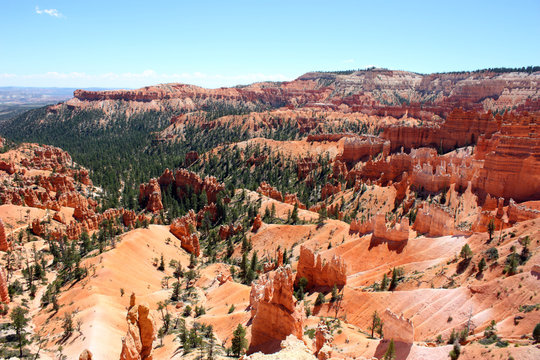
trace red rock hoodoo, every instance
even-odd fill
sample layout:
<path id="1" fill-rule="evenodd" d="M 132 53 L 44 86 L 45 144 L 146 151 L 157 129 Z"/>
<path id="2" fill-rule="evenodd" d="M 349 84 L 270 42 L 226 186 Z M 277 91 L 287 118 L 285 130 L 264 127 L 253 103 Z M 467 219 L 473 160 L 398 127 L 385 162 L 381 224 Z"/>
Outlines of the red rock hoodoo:
<path id="1" fill-rule="evenodd" d="M 1 218 L 0 219 L 0 251 L 8 251 L 9 247 L 10 249 L 10 244 L 7 238 L 4 224 Z"/>
<path id="2" fill-rule="evenodd" d="M 200 254 L 200 248 L 198 236 L 195 232 L 196 232 L 197 224 L 196 215 L 192 209 L 187 214 L 180 218 L 174 219 L 170 226 L 170 232 L 179 239 L 180 239 L 182 248 L 188 252 L 198 257 Z"/>
<path id="3" fill-rule="evenodd" d="M 296 284 L 300 278 L 304 277 L 308 280 L 307 289 L 318 288 L 323 288 L 330 289 L 335 285 L 340 288 L 344 286 L 347 282 L 346 269 L 346 264 L 339 256 L 335 256 L 329 261 L 324 261 L 320 254 L 316 254 L 305 246 L 301 246 L 300 250 L 300 254 L 295 282 Z"/>
<path id="4" fill-rule="evenodd" d="M 156 335 L 157 326 L 156 326 L 153 315 L 150 310 L 147 304 L 143 303 L 144 304 L 130 306 L 126 318 L 128 325 L 127 335 L 122 340 L 122 348 L 120 358 L 120 360 L 152 360 L 152 345 Z"/>
<path id="5" fill-rule="evenodd" d="M 161 197 L 161 189 L 159 183 L 157 179 L 153 178 L 149 182 L 148 184 L 141 184 L 139 192 L 139 202 L 142 203 L 146 201 L 146 209 L 151 212 L 158 212 L 163 209 Z"/>
<path id="6" fill-rule="evenodd" d="M 257 214 L 253 221 L 252 230 L 250 231 L 254 232 L 258 232 L 257 231 L 262 225 L 262 220 L 260 214 Z"/>
<path id="7" fill-rule="evenodd" d="M 269 184 L 263 181 L 257 189 L 257 193 L 258 192 L 263 195 L 278 201 L 283 201 L 283 197 L 281 193 L 277 189 L 273 187 Z"/>
<path id="8" fill-rule="evenodd" d="M 333 337 L 328 327 L 324 321 L 320 321 L 317 327 L 315 334 L 315 354 L 318 360 L 328 360 L 331 358 L 332 352 L 330 345 L 333 339 Z"/>
<path id="9" fill-rule="evenodd" d="M 280 344 L 288 335 L 292 334 L 302 340 L 303 332 L 303 324 L 305 315 L 302 302 L 297 303 L 293 295 L 293 275 L 289 266 L 279 268 L 274 272 L 269 273 L 262 275 L 260 279 L 252 284 L 250 296 L 250 304 L 252 311 L 252 318 L 251 341 L 248 352 L 249 353 L 260 351 L 267 353 L 272 353 L 279 349 Z"/>
<path id="10" fill-rule="evenodd" d="M 390 340 L 392 339 L 396 342 L 400 342 L 410 344 L 414 343 L 414 327 L 412 321 L 403 317 L 403 315 L 398 316 L 390 310 L 386 309 L 382 316 L 382 320 L 384 325 L 383 329 L 384 339 Z"/>
<path id="11" fill-rule="evenodd" d="M 340 157 L 340 160 L 350 163 L 353 163 L 370 157 L 374 157 L 381 152 L 385 157 L 390 152 L 390 142 L 379 137 L 370 135 L 365 135 L 363 136 L 351 137 L 345 139 L 344 144 L 343 152 Z"/>
<path id="12" fill-rule="evenodd" d="M 81 354 L 80 353 L 79 360 L 91 360 L 93 359 L 93 355 L 92 354 L 89 350 L 85 349 Z"/>
<path id="13" fill-rule="evenodd" d="M 0 299 L 2 303 L 7 304 L 10 302 L 10 298 L 8 290 L 7 281 L 7 276 L 3 268 L 1 266 L 0 269 Z"/>

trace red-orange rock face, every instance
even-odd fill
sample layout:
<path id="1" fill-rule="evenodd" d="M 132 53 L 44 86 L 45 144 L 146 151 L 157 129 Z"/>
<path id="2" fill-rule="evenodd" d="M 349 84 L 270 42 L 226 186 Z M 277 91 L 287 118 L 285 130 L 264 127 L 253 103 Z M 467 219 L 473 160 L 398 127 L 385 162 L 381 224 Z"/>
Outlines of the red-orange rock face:
<path id="1" fill-rule="evenodd" d="M 200 194 L 202 190 L 206 192 L 208 203 L 214 203 L 217 199 L 217 194 L 224 189 L 224 184 L 218 182 L 216 178 L 211 176 L 207 177 L 203 180 L 197 174 L 184 169 L 180 169 L 175 172 L 175 183 L 178 188 L 179 196 L 184 196 L 187 192 L 188 188 L 191 188 L 196 194 Z"/>
<path id="2" fill-rule="evenodd" d="M 375 238 L 382 239 L 390 241 L 395 241 L 399 242 L 403 241 L 407 241 L 409 236 L 409 222 L 408 218 L 404 217 L 401 220 L 401 222 L 393 227 L 388 228 L 386 224 L 385 214 L 380 213 L 375 216 L 374 220 L 374 224 L 373 235 Z"/>
<path id="3" fill-rule="evenodd" d="M 4 171 L 11 175 L 12 174 L 14 174 L 16 170 L 14 164 L 3 161 L 0 161 L 0 170 Z"/>
<path id="4" fill-rule="evenodd" d="M 255 218 L 254 219 L 251 231 L 253 232 L 257 232 L 258 230 L 262 225 L 262 220 L 260 214 L 257 214 Z"/>
<path id="5" fill-rule="evenodd" d="M 340 160 L 350 163 L 356 162 L 360 160 L 365 160 L 382 152 L 384 157 L 390 152 L 390 142 L 376 136 L 366 135 L 364 136 L 358 136 L 345 139 L 343 152 L 340 157 Z"/>
<path id="6" fill-rule="evenodd" d="M 192 209 L 185 216 L 176 219 L 171 223 L 170 228 L 170 232 L 178 238 L 181 242 L 181 246 L 188 252 L 198 257 L 200 254 L 200 248 L 198 236 L 195 232 L 197 227 L 196 215 Z"/>
<path id="7" fill-rule="evenodd" d="M 358 233 L 362 235 L 373 232 L 374 228 L 374 221 L 371 219 L 368 220 L 364 219 L 354 219 L 351 221 L 350 228 L 350 233 Z"/>
<path id="8" fill-rule="evenodd" d="M 262 155 L 258 156 L 253 155 L 245 161 L 249 165 L 259 165 L 266 161 L 267 157 L 266 155 Z"/>
<path id="9" fill-rule="evenodd" d="M 186 167 L 189 166 L 195 162 L 199 159 L 199 154 L 195 151 L 191 151 L 187 153 L 185 159 L 185 165 Z"/>
<path id="10" fill-rule="evenodd" d="M 263 195 L 269 197 L 278 201 L 283 201 L 283 197 L 281 193 L 277 189 L 273 187 L 269 184 L 263 181 L 257 189 L 257 193 L 258 192 Z"/>
<path id="11" fill-rule="evenodd" d="M 301 203 L 296 194 L 286 194 L 284 198 L 283 202 L 292 205 L 298 205 L 296 206 L 300 209 L 306 209 L 306 206 L 302 203 Z"/>
<path id="12" fill-rule="evenodd" d="M 316 160 L 310 157 L 306 157 L 298 161 L 297 166 L 297 170 L 298 178 L 301 179 L 305 179 L 310 172 L 315 169 L 318 168 L 319 164 Z"/>
<path id="13" fill-rule="evenodd" d="M 57 221 L 63 224 L 66 224 L 66 220 L 65 215 L 59 212 L 56 212 L 53 216 L 53 220 Z"/>
<path id="14" fill-rule="evenodd" d="M 337 183 L 337 185 L 332 185 L 331 183 L 327 183 L 322 187 L 321 192 L 321 200 L 325 200 L 326 199 L 332 195 L 340 192 L 341 190 L 341 183 Z"/>
<path id="15" fill-rule="evenodd" d="M 147 200 L 147 210 L 153 212 L 159 212 L 163 207 L 161 197 L 161 190 L 160 185 L 166 187 L 174 182 L 177 189 L 177 195 L 181 197 L 185 196 L 190 190 L 199 195 L 203 190 L 207 197 L 208 203 L 212 204 L 216 202 L 218 193 L 224 190 L 224 184 L 218 182 L 216 178 L 211 176 L 201 180 L 199 175 L 185 169 L 179 169 L 173 174 L 171 170 L 166 169 L 159 179 L 151 179 L 149 183 L 140 185 L 139 203 L 143 203 Z"/>
<path id="16" fill-rule="evenodd" d="M 157 179 L 153 178 L 149 182 L 148 184 L 141 184 L 139 191 L 139 202 L 143 202 L 146 201 L 146 209 L 151 212 L 158 212 L 163 209 L 161 198 L 161 189 L 159 183 Z"/>
<path id="17" fill-rule="evenodd" d="M 404 125 L 394 125 L 385 128 L 382 135 L 383 138 L 389 140 L 391 144 L 391 151 L 396 151 L 403 147 L 408 150 L 421 147 L 429 146 L 447 151 L 460 147 L 476 143 L 480 135 L 484 134 L 489 137 L 500 128 L 500 119 L 496 119 L 490 112 L 486 113 L 479 113 L 475 111 L 464 111 L 461 109 L 454 109 L 448 116 L 444 122 L 430 122 L 420 127 L 415 127 Z"/>
<path id="18" fill-rule="evenodd" d="M 7 238 L 4 224 L 1 218 L 0 219 L 0 251 L 8 251 L 9 247 L 10 249 L 10 244 Z"/>
<path id="19" fill-rule="evenodd" d="M 7 284 L 7 275 L 2 267 L 0 265 L 0 299 L 2 303 L 7 304 L 10 302 L 10 299 Z"/>
<path id="20" fill-rule="evenodd" d="M 154 192 L 149 196 L 147 206 L 147 210 L 154 213 L 158 212 L 163 209 L 163 205 L 161 199 L 161 193 L 155 192 Z"/>
<path id="21" fill-rule="evenodd" d="M 455 234 L 454 218 L 445 210 L 441 207 L 435 204 L 423 203 L 416 215 L 416 219 L 413 225 L 413 229 L 420 233 L 428 234 L 430 236 L 436 237 L 446 235 L 451 235 Z"/>
<path id="22" fill-rule="evenodd" d="M 289 266 L 278 268 L 275 272 L 265 274 L 256 282 L 252 284 L 250 296 L 250 305 L 252 309 L 252 326 L 251 333 L 252 335 L 248 353 L 260 351 L 267 353 L 271 353 L 279 349 L 280 342 L 291 334 L 302 340 L 303 333 L 303 324 L 305 315 L 302 303 L 297 303 L 293 295 L 293 275 Z"/>
<path id="23" fill-rule="evenodd" d="M 219 231 L 219 235 L 222 240 L 225 240 L 234 235 L 242 231 L 242 226 L 243 225 L 239 224 L 235 227 L 233 223 L 229 225 L 221 225 Z"/>
<path id="24" fill-rule="evenodd" d="M 508 221 L 513 224 L 514 223 L 534 219 L 540 217 L 540 211 L 535 209 L 528 208 L 526 205 L 516 204 L 516 202 L 511 199 L 507 211 Z"/>
<path id="25" fill-rule="evenodd" d="M 330 346 L 329 346 L 333 339 L 333 337 L 328 327 L 324 321 L 320 321 L 318 325 L 315 334 L 315 354 L 318 360 L 329 360 L 332 354 L 332 350 Z"/>
<path id="26" fill-rule="evenodd" d="M 330 142 L 336 142 L 343 138 L 346 138 L 354 136 L 350 134 L 311 134 L 307 136 L 306 141 L 311 142 L 323 142 L 327 141 Z"/>
<path id="27" fill-rule="evenodd" d="M 479 139 L 477 158 L 485 158 L 483 167 L 479 172 L 478 180 L 472 184 L 480 192 L 490 194 L 497 197 L 512 198 L 517 201 L 540 200 L 540 115 L 526 115 L 518 116 L 508 115 L 503 118 L 503 123 L 500 130 L 489 138 L 484 136 Z"/>
<path id="28" fill-rule="evenodd" d="M 86 349 L 80 354 L 79 359 L 80 360 L 93 360 L 93 356 L 91 352 L 88 350 Z"/>
<path id="29" fill-rule="evenodd" d="M 32 223 L 32 231 L 35 235 L 40 236 L 42 236 L 44 232 L 43 226 L 42 225 L 39 220 L 40 219 L 34 219 Z"/>
<path id="30" fill-rule="evenodd" d="M 152 360 L 152 346 L 153 342 L 156 337 L 157 329 L 154 318 L 147 304 L 143 303 L 143 304 L 132 306 L 129 310 L 126 318 L 128 325 L 128 329 L 126 335 L 122 340 L 122 348 L 120 358 L 120 360 Z"/>
<path id="31" fill-rule="evenodd" d="M 138 103 L 139 107 L 146 104 L 150 109 L 158 104 L 168 105 L 173 103 L 181 108 L 192 110 L 199 104 L 204 104 L 210 101 L 218 101 L 230 104 L 261 104 L 293 108 L 299 104 L 328 109 L 344 108 L 374 115 L 401 117 L 407 115 L 421 119 L 430 120 L 434 114 L 444 117 L 453 109 L 459 107 L 470 110 L 496 109 L 511 108 L 517 105 L 528 111 L 538 110 L 536 86 L 537 74 L 483 72 L 479 73 L 439 74 L 422 75 L 408 72 L 382 69 L 372 69 L 345 75 L 313 72 L 305 74 L 293 81 L 280 83 L 257 83 L 241 88 L 206 89 L 191 85 L 179 84 L 166 84 L 133 90 L 94 91 L 78 90 L 74 92 L 74 99 L 67 102 L 69 106 L 90 106 L 94 103 L 119 100 Z M 299 120 L 300 129 L 307 132 L 313 128 Z M 409 98 L 412 103 L 405 105 L 401 102 L 402 98 Z M 392 96 L 381 96 L 381 94 L 396 94 Z M 57 111 L 56 107 L 50 107 L 50 111 Z M 179 120 L 172 118 L 171 123 Z"/>
<path id="32" fill-rule="evenodd" d="M 413 165 L 413 158 L 408 154 L 402 153 L 398 153 L 387 158 L 376 161 L 369 160 L 361 166 L 360 170 L 354 170 L 350 171 L 347 177 L 347 181 L 354 184 L 356 180 L 366 180 L 377 181 L 378 183 L 385 184 L 391 181 L 399 181 L 404 173 L 411 173 Z"/>
<path id="33" fill-rule="evenodd" d="M 403 317 L 403 315 L 398 316 L 390 310 L 386 309 L 382 316 L 382 320 L 384 324 L 384 339 L 389 340 L 393 339 L 396 342 L 400 342 L 408 344 L 412 344 L 414 341 L 414 327 L 412 321 Z"/>
<path id="34" fill-rule="evenodd" d="M 92 186 L 93 184 L 89 176 L 89 174 L 88 170 L 84 169 L 80 169 L 79 172 L 78 180 L 83 184 L 88 186 Z"/>
<path id="35" fill-rule="evenodd" d="M 393 226 L 388 226 L 386 223 L 386 219 L 384 213 L 379 213 L 370 219 L 356 219 L 351 222 L 350 229 L 350 233 L 358 233 L 362 235 L 372 232 L 373 234 L 373 238 L 381 240 L 399 242 L 407 241 L 410 233 L 409 220 L 405 217 L 402 218 L 400 223 Z"/>
<path id="36" fill-rule="evenodd" d="M 346 179 L 348 174 L 348 169 L 345 163 L 339 160 L 336 160 L 333 165 L 333 170 L 332 177 L 335 179 L 341 180 L 342 179 Z"/>
<path id="37" fill-rule="evenodd" d="M 330 289 L 335 285 L 340 288 L 344 286 L 347 282 L 346 269 L 346 264 L 339 256 L 335 256 L 329 261 L 324 261 L 319 254 L 315 255 L 313 251 L 302 245 L 300 249 L 300 254 L 295 282 L 297 283 L 300 278 L 304 277 L 308 280 L 307 289 L 320 288 Z"/>
<path id="38" fill-rule="evenodd" d="M 165 169 L 162 175 L 158 178 L 158 182 L 161 186 L 165 186 L 166 187 L 171 184 L 174 180 L 174 175 L 173 173 L 169 168 Z"/>

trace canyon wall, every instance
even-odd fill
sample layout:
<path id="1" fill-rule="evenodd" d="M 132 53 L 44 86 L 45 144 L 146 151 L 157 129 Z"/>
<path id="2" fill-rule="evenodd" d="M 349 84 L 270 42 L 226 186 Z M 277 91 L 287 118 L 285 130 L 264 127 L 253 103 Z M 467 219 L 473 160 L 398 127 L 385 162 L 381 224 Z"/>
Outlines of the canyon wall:
<path id="1" fill-rule="evenodd" d="M 334 285 L 340 288 L 344 286 L 347 282 L 346 265 L 342 258 L 338 256 L 334 256 L 331 260 L 327 261 L 323 260 L 320 254 L 316 254 L 311 250 L 304 246 L 301 246 L 300 251 L 300 255 L 297 267 L 297 271 L 295 283 L 298 283 L 299 279 L 303 277 L 308 280 L 307 289 L 320 288 L 332 289 Z"/>
<path id="2" fill-rule="evenodd" d="M 408 344 L 413 344 L 414 340 L 414 328 L 413 324 L 411 320 L 407 319 L 402 315 L 399 316 L 387 308 L 381 317 L 383 324 L 383 332 L 385 340 L 389 340 L 393 339 L 395 343 L 396 342 L 400 342 Z"/>
<path id="3" fill-rule="evenodd" d="M 120 358 L 120 360 L 152 360 L 152 345 L 157 333 L 157 327 L 153 316 L 147 304 L 143 303 L 139 305 L 134 305 L 134 295 L 132 295 L 131 304 L 126 317 L 128 325 L 128 329 L 125 337 L 122 338 L 122 348 Z"/>
<path id="4" fill-rule="evenodd" d="M 260 351 L 266 353 L 271 353 L 279 350 L 280 343 L 289 335 L 293 335 L 302 340 L 303 332 L 303 324 L 305 317 L 305 313 L 302 302 L 297 302 L 293 294 L 293 275 L 289 266 L 279 268 L 273 272 L 262 275 L 260 279 L 252 284 L 250 296 L 250 304 L 252 311 L 252 317 L 251 340 L 249 347 L 248 354 Z"/>

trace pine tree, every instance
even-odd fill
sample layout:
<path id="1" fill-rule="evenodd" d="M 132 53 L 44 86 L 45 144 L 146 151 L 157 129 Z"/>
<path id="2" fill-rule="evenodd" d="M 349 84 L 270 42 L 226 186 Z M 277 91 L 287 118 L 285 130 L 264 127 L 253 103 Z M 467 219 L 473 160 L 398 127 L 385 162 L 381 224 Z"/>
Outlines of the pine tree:
<path id="1" fill-rule="evenodd" d="M 383 277 L 380 288 L 381 291 L 385 291 L 388 286 L 388 278 L 386 274 L 386 272 L 383 276 Z"/>
<path id="2" fill-rule="evenodd" d="M 485 258 L 482 258 L 479 263 L 478 265 L 479 273 L 483 273 L 484 269 L 485 271 L 486 266 L 486 262 Z"/>
<path id="3" fill-rule="evenodd" d="M 465 244 L 462 248 L 460 252 L 460 257 L 466 261 L 470 260 L 472 257 L 473 253 L 468 244 Z"/>
<path id="4" fill-rule="evenodd" d="M 160 262 L 158 268 L 156 268 L 160 271 L 164 271 L 165 270 L 165 266 L 164 257 L 162 253 L 161 255 Z"/>
<path id="5" fill-rule="evenodd" d="M 180 297 L 180 292 L 181 286 L 179 282 L 180 281 L 178 281 L 173 284 L 173 291 L 171 296 L 171 300 L 174 301 L 178 301 Z"/>
<path id="6" fill-rule="evenodd" d="M 294 205 L 294 207 L 291 216 L 292 225 L 293 224 L 297 224 L 299 221 L 298 210 L 298 206 L 296 202 Z"/>
<path id="7" fill-rule="evenodd" d="M 396 353 L 394 341 L 392 338 L 386 352 L 385 353 L 383 359 L 386 360 L 392 360 L 396 359 Z"/>
<path id="8" fill-rule="evenodd" d="M 493 235 L 495 230 L 495 226 L 494 219 L 490 219 L 490 220 L 487 227 L 488 232 L 489 236 L 489 240 L 491 243 Z"/>
<path id="9" fill-rule="evenodd" d="M 383 326 L 382 325 L 382 323 L 381 319 L 378 314 L 377 311 L 375 311 L 372 316 L 372 323 L 370 328 L 371 332 L 371 336 L 373 339 L 375 331 L 376 332 L 378 332 L 379 327 Z"/>
<path id="10" fill-rule="evenodd" d="M 540 323 L 537 323 L 535 327 L 532 334 L 533 338 L 536 344 L 540 342 Z"/>
<path id="11" fill-rule="evenodd" d="M 231 346 L 233 354 L 237 357 L 241 355 L 241 354 L 247 346 L 246 333 L 245 328 L 240 324 L 239 323 L 236 329 L 233 333 L 233 337 L 231 341 Z"/>
<path id="12" fill-rule="evenodd" d="M 332 287 L 331 300 L 329 301 L 334 302 L 335 302 L 339 300 L 339 294 L 337 286 L 334 283 L 333 289 Z"/>
<path id="13" fill-rule="evenodd" d="M 461 348 L 458 342 L 455 342 L 453 348 L 450 352 L 449 355 L 451 359 L 452 360 L 457 360 L 459 357 L 461 352 Z"/>
<path id="14" fill-rule="evenodd" d="M 389 289 L 390 291 L 394 291 L 397 286 L 398 279 L 397 272 L 396 268 L 393 268 L 391 281 L 390 284 Z"/>
<path id="15" fill-rule="evenodd" d="M 24 345 L 28 342 L 26 338 L 26 332 L 25 328 L 28 324 L 29 320 L 26 316 L 29 311 L 19 306 L 14 309 L 10 315 L 10 318 L 12 322 L 11 325 L 15 331 L 18 343 L 19 351 L 19 357 L 22 358 L 23 356 L 23 351 Z"/>

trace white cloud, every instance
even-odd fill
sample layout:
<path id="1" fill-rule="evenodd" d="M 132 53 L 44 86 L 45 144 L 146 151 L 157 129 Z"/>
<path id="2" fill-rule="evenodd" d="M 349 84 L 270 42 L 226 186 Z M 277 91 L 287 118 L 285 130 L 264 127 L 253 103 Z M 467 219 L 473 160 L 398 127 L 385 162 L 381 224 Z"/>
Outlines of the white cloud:
<path id="1" fill-rule="evenodd" d="M 60 18 L 65 17 L 56 9 L 40 9 L 39 6 L 36 6 L 35 9 L 36 14 L 40 14 L 39 15 L 45 14 L 53 17 Z"/>
<path id="2" fill-rule="evenodd" d="M 291 80 L 293 79 L 282 74 L 267 74 L 259 73 L 230 75 L 216 74 L 210 74 L 198 72 L 188 73 L 159 73 L 150 69 L 139 72 L 113 73 L 89 74 L 82 72 L 71 72 L 67 73 L 57 72 L 50 72 L 35 74 L 24 74 L 0 73 L 0 86 L 26 86 L 49 87 L 79 87 L 138 88 L 143 86 L 154 85 L 161 83 L 172 83 L 176 82 L 192 84 L 211 88 L 215 87 L 230 86 L 265 81 L 282 81 Z"/>

